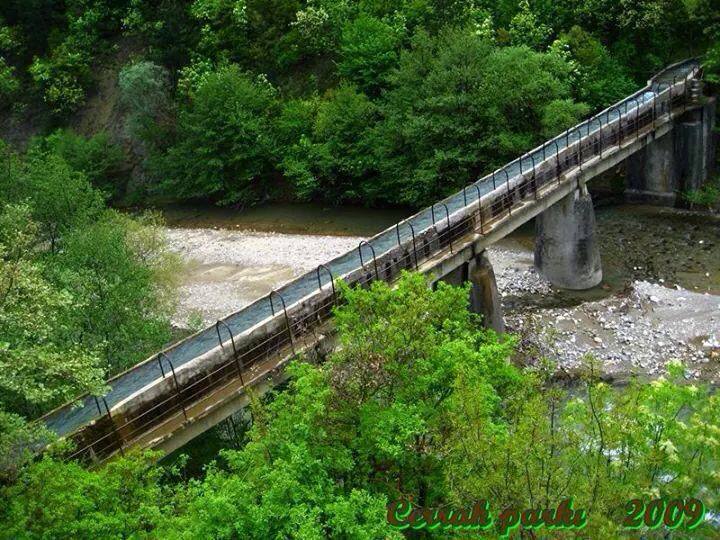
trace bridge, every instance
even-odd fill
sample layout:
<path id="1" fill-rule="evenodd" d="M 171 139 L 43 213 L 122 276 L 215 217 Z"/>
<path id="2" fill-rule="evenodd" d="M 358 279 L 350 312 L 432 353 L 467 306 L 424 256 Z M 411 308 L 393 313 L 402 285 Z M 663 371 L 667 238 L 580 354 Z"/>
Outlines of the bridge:
<path id="1" fill-rule="evenodd" d="M 130 447 L 158 448 L 170 452 L 249 404 L 249 390 L 260 394 L 284 379 L 284 366 L 297 355 L 323 355 L 332 341 L 332 309 L 339 301 L 336 280 L 363 287 L 375 280 L 393 281 L 404 270 L 416 270 L 440 280 L 458 284 L 471 281 L 471 309 L 483 315 L 485 324 L 503 332 L 503 320 L 495 278 L 485 249 L 528 221 L 536 217 L 535 267 L 555 286 L 580 290 L 598 285 L 603 276 L 595 235 L 595 219 L 587 182 L 623 162 L 627 163 L 629 197 L 672 205 L 679 190 L 696 188 L 706 179 L 714 161 L 712 139 L 715 100 L 702 97 L 699 62 L 690 59 L 667 68 L 650 80 L 644 88 L 447 198 L 363 242 L 357 248 L 284 285 L 276 291 L 108 380 L 109 393 L 101 397 L 86 395 L 47 414 L 41 419 L 53 432 L 76 443 L 69 457 L 85 461 L 102 461 Z"/>

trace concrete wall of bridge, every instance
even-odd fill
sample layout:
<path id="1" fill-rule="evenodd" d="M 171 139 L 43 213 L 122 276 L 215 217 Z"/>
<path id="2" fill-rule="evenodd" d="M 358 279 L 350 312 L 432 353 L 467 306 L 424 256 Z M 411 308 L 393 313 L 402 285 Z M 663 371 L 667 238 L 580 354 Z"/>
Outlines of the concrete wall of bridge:
<path id="1" fill-rule="evenodd" d="M 714 131 L 716 114 L 716 98 L 703 98 L 703 103 L 686 111 L 682 116 L 674 120 L 671 131 L 651 142 L 630 157 L 627 162 L 627 199 L 631 201 L 669 206 L 674 206 L 680 202 L 679 196 L 682 192 L 697 189 L 714 174 L 716 135 Z"/>

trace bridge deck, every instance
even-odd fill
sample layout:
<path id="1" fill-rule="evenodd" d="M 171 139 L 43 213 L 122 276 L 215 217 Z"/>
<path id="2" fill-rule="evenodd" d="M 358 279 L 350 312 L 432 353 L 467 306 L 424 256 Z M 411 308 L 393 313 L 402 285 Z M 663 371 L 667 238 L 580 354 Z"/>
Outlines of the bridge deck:
<path id="1" fill-rule="evenodd" d="M 565 172 L 602 155 L 641 131 L 654 128 L 656 122 L 684 103 L 690 81 L 700 69 L 696 61 L 685 61 L 669 68 L 654 78 L 646 87 L 588 120 L 574 127 L 459 192 L 384 231 L 359 247 L 329 262 L 322 268 L 291 281 L 274 293 L 227 317 L 218 325 L 203 330 L 110 380 L 103 404 L 92 396 L 81 397 L 79 406 L 64 405 L 41 419 L 60 436 L 78 435 L 82 452 L 99 455 L 116 451 L 123 441 L 135 440 L 145 432 L 177 415 L 180 406 L 200 407 L 209 391 L 215 392 L 219 384 L 228 385 L 237 375 L 234 370 L 240 364 L 238 373 L 249 367 L 257 370 L 268 361 L 276 361 L 281 350 L 315 326 L 315 320 L 327 319 L 334 299 L 329 293 L 331 277 L 356 282 L 394 278 L 402 268 L 413 268 L 475 229 L 482 231 L 496 221 L 512 213 L 514 206 L 529 197 L 536 197 L 542 187 L 556 180 Z M 155 384 L 172 376 L 175 380 L 175 394 L 165 396 L 120 425 L 113 419 L 120 408 Z M 266 321 L 281 318 L 286 311 L 291 313 L 282 327 L 262 341 L 240 351 L 235 348 L 239 336 L 248 336 Z M 201 379 L 188 379 L 182 373 L 214 351 L 235 350 L 227 361 L 207 371 Z M 318 295 L 323 298 L 321 303 L 308 304 L 308 299 Z M 208 383 L 208 377 L 221 382 Z"/>

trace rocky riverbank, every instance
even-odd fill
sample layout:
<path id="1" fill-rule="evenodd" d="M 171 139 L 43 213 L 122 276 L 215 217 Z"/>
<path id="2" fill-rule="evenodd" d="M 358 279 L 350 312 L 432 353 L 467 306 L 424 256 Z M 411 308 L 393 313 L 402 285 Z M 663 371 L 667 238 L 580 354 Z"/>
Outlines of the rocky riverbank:
<path id="1" fill-rule="evenodd" d="M 573 375 L 583 368 L 589 355 L 598 360 L 607 378 L 623 381 L 636 374 L 653 377 L 662 374 L 668 361 L 678 359 L 686 364 L 688 378 L 699 378 L 720 384 L 720 296 L 689 291 L 677 285 L 671 289 L 662 283 L 651 283 L 647 281 L 631 281 L 624 289 L 599 300 L 579 301 L 574 305 L 550 307 L 542 302 L 556 294 L 562 296 L 562 292 L 556 291 L 536 273 L 532 265 L 532 253 L 518 245 L 511 247 L 494 247 L 489 254 L 495 268 L 499 290 L 503 294 L 507 328 L 520 337 L 520 357 L 532 363 L 544 358 L 556 363 L 560 371 Z"/>

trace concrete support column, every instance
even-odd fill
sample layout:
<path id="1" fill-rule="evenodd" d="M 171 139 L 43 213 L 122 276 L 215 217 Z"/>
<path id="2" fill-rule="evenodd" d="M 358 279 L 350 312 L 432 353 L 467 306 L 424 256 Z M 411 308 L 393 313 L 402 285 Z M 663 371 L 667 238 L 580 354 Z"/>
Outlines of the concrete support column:
<path id="1" fill-rule="evenodd" d="M 626 197 L 631 201 L 673 206 L 677 203 L 679 192 L 696 189 L 712 176 L 715 159 L 715 139 L 714 130 L 716 102 L 715 98 L 707 98 L 703 104 L 687 112 L 675 122 L 673 130 L 659 138 L 648 143 L 646 147 L 636 153 L 627 160 L 628 187 Z"/>
<path id="2" fill-rule="evenodd" d="M 472 312 L 482 315 L 483 324 L 499 333 L 505 332 L 504 317 L 500 295 L 498 291 L 494 271 L 486 252 L 482 251 L 467 264 L 467 276 L 472 285 L 470 293 L 470 308 Z"/>
<path id="3" fill-rule="evenodd" d="M 675 206 L 679 183 L 675 155 L 675 135 L 674 130 L 648 143 L 646 147 L 636 153 L 627 160 L 628 187 L 626 194 L 627 199 L 634 202 L 644 202 L 666 206 Z"/>
<path id="4" fill-rule="evenodd" d="M 715 160 L 715 137 L 714 132 L 716 103 L 715 98 L 709 98 L 704 105 L 685 114 L 675 127 L 676 159 L 676 172 L 679 182 L 679 188 L 684 191 L 698 189 L 706 180 L 712 176 Z"/>
<path id="5" fill-rule="evenodd" d="M 588 289 L 598 285 L 602 280 L 602 267 L 596 237 L 596 225 L 592 200 L 584 184 L 576 190 L 546 210 L 536 218 L 535 265 L 540 274 L 557 287 L 576 290 Z"/>

